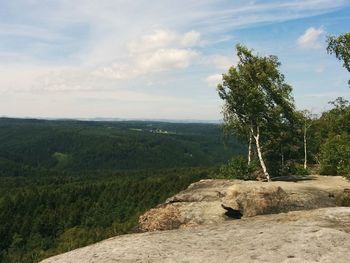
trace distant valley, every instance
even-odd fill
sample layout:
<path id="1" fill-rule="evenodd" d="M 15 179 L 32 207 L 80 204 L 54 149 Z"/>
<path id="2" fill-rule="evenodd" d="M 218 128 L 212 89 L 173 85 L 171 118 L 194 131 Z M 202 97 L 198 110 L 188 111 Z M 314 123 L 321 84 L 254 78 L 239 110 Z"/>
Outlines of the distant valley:
<path id="1" fill-rule="evenodd" d="M 221 127 L 216 124 L 194 123 L 176 123 L 137 121 L 104 121 L 46 120 L 0 118 L 0 237 L 0 262 L 32 262 L 113 236 L 130 232 L 137 224 L 138 216 L 142 213 L 198 180 L 216 176 L 219 165 L 225 163 L 232 155 L 245 153 L 245 146 L 233 139 L 224 143 Z"/>

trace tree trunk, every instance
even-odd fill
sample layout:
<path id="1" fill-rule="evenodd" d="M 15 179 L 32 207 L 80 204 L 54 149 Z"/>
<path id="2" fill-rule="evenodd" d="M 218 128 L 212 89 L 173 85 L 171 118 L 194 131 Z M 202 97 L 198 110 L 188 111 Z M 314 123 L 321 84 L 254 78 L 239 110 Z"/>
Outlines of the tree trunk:
<path id="1" fill-rule="evenodd" d="M 252 135 L 253 134 L 249 133 L 249 138 L 248 153 L 248 166 L 249 166 L 251 162 L 252 150 Z"/>
<path id="2" fill-rule="evenodd" d="M 260 144 L 259 139 L 260 135 L 259 126 L 257 129 L 257 133 L 258 134 L 254 135 L 253 130 L 251 127 L 252 134 L 255 140 L 256 144 L 257 151 L 261 167 L 262 167 L 264 174 L 268 181 L 270 181 L 270 176 L 268 172 L 264 161 L 262 156 Z"/>
<path id="3" fill-rule="evenodd" d="M 307 169 L 307 141 L 306 136 L 307 130 L 305 126 L 304 133 L 304 169 Z"/>

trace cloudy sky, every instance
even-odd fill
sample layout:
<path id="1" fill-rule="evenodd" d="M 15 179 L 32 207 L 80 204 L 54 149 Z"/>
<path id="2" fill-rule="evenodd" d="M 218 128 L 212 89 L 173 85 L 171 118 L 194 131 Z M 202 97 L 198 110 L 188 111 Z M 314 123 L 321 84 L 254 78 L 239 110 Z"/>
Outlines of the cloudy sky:
<path id="1" fill-rule="evenodd" d="M 281 69 L 289 83 L 293 86 L 296 103 L 299 109 L 306 108 L 318 113 L 327 107 L 327 102 L 339 96 L 350 97 L 350 90 L 347 84 L 349 74 L 334 57 L 327 54 L 325 48 L 326 35 L 334 35 L 350 31 L 350 0 L 263 0 L 259 1 L 233 0 L 134 0 L 0 0 L 0 116 L 72 118 L 94 117 L 149 118 L 210 120 L 220 119 L 221 102 L 215 90 L 223 72 L 236 63 L 234 48 L 235 43 L 243 43 L 263 55 L 276 54 L 282 63 Z"/>

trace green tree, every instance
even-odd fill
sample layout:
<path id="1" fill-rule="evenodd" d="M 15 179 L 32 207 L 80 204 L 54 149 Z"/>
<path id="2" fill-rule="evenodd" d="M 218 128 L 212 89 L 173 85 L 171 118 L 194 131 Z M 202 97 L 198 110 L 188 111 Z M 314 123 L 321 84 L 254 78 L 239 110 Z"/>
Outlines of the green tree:
<path id="1" fill-rule="evenodd" d="M 304 169 L 307 169 L 308 159 L 308 145 L 309 131 L 312 125 L 314 120 L 315 120 L 316 116 L 309 111 L 308 110 L 298 111 L 297 114 L 298 120 L 300 124 L 303 136 L 303 140 L 304 160 L 304 166 L 303 164 Z"/>
<path id="2" fill-rule="evenodd" d="M 335 54 L 336 58 L 341 61 L 343 62 L 343 67 L 345 67 L 350 73 L 350 32 L 337 36 L 329 36 L 327 40 L 327 44 L 328 44 L 327 48 L 327 52 L 330 54 Z M 350 85 L 350 80 L 348 81 L 349 85 Z"/>
<path id="3" fill-rule="evenodd" d="M 321 150 L 321 173 L 331 175 L 343 175 L 349 177 L 350 175 L 350 135 L 345 133 L 328 138 L 326 142 L 322 145 Z"/>
<path id="4" fill-rule="evenodd" d="M 236 48 L 239 61 L 237 66 L 230 68 L 226 74 L 223 74 L 223 83 L 218 85 L 218 92 L 220 97 L 225 103 L 223 109 L 224 121 L 227 123 L 233 123 L 232 127 L 241 127 L 241 130 L 248 132 L 248 138 L 253 137 L 261 167 L 268 181 L 270 176 L 264 160 L 261 142 L 261 136 L 264 132 L 268 132 L 270 128 L 270 123 L 275 122 L 277 118 L 281 123 L 293 118 L 294 106 L 293 99 L 291 95 L 292 87 L 285 83 L 284 75 L 280 73 L 279 69 L 280 63 L 276 56 L 264 56 L 254 55 L 253 52 L 243 45 L 238 44 Z"/>
<path id="5" fill-rule="evenodd" d="M 339 97 L 333 101 L 329 102 L 329 104 L 333 105 L 333 108 L 323 113 L 319 119 L 314 121 L 314 130 L 313 136 L 316 140 L 315 141 L 316 146 L 314 150 L 317 154 L 317 159 L 321 166 L 321 174 L 330 174 L 334 175 L 336 174 L 350 176 L 350 143 L 349 145 L 350 137 L 350 103 L 345 98 Z"/>

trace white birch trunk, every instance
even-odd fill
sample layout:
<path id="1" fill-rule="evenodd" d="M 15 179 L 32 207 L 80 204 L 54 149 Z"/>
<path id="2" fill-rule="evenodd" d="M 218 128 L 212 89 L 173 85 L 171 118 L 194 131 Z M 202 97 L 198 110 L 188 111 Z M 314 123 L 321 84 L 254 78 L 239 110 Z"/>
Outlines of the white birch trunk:
<path id="1" fill-rule="evenodd" d="M 307 169 L 307 141 L 306 137 L 307 129 L 305 126 L 304 131 L 304 169 Z"/>
<path id="2" fill-rule="evenodd" d="M 257 133 L 258 134 L 254 135 L 253 130 L 251 127 L 252 134 L 255 140 L 256 144 L 257 151 L 261 167 L 262 167 L 264 174 L 268 181 L 270 181 L 270 176 L 268 172 L 264 161 L 262 156 L 260 144 L 259 139 L 260 135 L 259 126 L 257 129 Z"/>
<path id="3" fill-rule="evenodd" d="M 252 135 L 253 134 L 249 133 L 249 138 L 248 153 L 248 166 L 249 166 L 251 162 L 252 150 Z"/>

